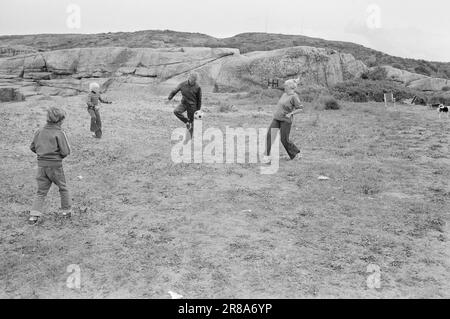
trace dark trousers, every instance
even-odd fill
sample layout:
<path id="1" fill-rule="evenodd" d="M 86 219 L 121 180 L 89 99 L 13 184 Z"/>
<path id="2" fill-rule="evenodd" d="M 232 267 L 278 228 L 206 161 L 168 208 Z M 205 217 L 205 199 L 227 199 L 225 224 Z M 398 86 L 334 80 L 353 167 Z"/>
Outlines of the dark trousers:
<path id="1" fill-rule="evenodd" d="M 98 110 L 91 108 L 89 108 L 88 111 L 91 118 L 90 130 L 91 132 L 95 132 L 95 134 L 97 138 L 101 138 L 102 136 L 102 124 L 100 114 Z"/>
<path id="2" fill-rule="evenodd" d="M 271 124 L 268 131 L 267 135 L 266 146 L 266 155 L 269 156 L 271 151 L 272 141 L 272 134 L 271 129 L 279 129 L 281 136 L 281 142 L 288 154 L 291 159 L 294 159 L 295 157 L 300 151 L 295 144 L 290 141 L 289 137 L 292 124 L 285 121 L 279 121 L 274 119 Z"/>
<path id="3" fill-rule="evenodd" d="M 66 182 L 64 171 L 62 166 L 58 167 L 38 167 L 37 177 L 36 177 L 38 189 L 32 208 L 31 213 L 32 216 L 40 216 L 42 215 L 46 197 L 50 188 L 52 183 L 58 186 L 60 194 L 61 202 L 61 209 L 65 210 L 69 210 L 71 207 L 71 200 L 68 188 Z"/>
<path id="4" fill-rule="evenodd" d="M 194 106 L 193 106 L 181 104 L 175 108 L 174 113 L 177 118 L 181 120 L 185 124 L 189 122 L 192 124 L 190 132 L 191 136 L 193 135 L 194 119 L 194 114 L 197 110 L 198 109 Z M 183 114 L 187 111 L 187 117 Z"/>

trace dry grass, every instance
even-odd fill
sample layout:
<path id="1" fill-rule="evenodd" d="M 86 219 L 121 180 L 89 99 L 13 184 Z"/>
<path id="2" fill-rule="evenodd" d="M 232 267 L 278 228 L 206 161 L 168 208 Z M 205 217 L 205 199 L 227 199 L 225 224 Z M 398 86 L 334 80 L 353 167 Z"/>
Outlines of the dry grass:
<path id="1" fill-rule="evenodd" d="M 89 138 L 87 113 L 80 98 L 43 100 L 1 105 L 0 180 L 0 297 L 14 298 L 77 297 L 135 297 L 168 298 L 169 289 L 191 298 L 232 298 L 377 297 L 450 297 L 450 273 L 448 239 L 449 185 L 450 167 L 448 122 L 436 120 L 436 114 L 423 108 L 400 107 L 386 111 L 381 104 L 346 104 L 338 111 L 316 111 L 310 104 L 305 112 L 297 116 L 292 137 L 304 151 L 304 162 L 281 161 L 279 174 L 271 176 L 259 175 L 259 165 L 174 165 L 170 158 L 170 133 L 181 125 L 161 99 L 131 92 L 111 92 L 108 97 L 116 103 L 102 108 L 105 130 L 102 141 Z M 58 205 L 58 192 L 52 188 L 49 197 L 49 212 L 39 226 L 26 225 L 26 210 L 30 207 L 35 188 L 35 159 L 28 146 L 34 131 L 44 119 L 43 108 L 51 104 L 65 106 L 69 115 L 65 125 L 74 153 L 64 164 L 76 207 L 74 216 L 68 221 L 52 213 Z M 209 112 L 204 122 L 205 127 L 246 126 L 265 127 L 269 124 L 274 105 L 264 102 L 240 104 L 229 95 L 206 96 L 206 109 L 224 99 L 239 106 L 239 111 L 229 113 Z M 81 268 L 81 291 L 66 289 L 66 266 L 77 263 Z M 373 290 L 366 286 L 368 264 L 378 264 L 381 269 L 381 289 Z M 322 183 L 316 179 L 321 174 L 331 178 Z"/>

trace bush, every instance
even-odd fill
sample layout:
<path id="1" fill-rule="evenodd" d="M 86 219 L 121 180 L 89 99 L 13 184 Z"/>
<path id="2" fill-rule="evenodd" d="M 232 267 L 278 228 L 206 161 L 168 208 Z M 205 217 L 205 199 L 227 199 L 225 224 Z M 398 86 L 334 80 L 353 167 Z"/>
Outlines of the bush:
<path id="1" fill-rule="evenodd" d="M 447 69 L 442 71 L 444 73 L 446 78 L 449 79 L 450 79 L 450 69 Z"/>
<path id="2" fill-rule="evenodd" d="M 219 106 L 219 112 L 222 113 L 234 112 L 236 111 L 236 107 L 233 105 L 227 104 L 223 104 Z"/>
<path id="3" fill-rule="evenodd" d="M 262 96 L 265 97 L 272 99 L 278 99 L 282 96 L 283 92 L 282 90 L 278 89 L 267 89 L 262 91 Z"/>
<path id="4" fill-rule="evenodd" d="M 381 67 L 376 67 L 368 72 L 367 77 L 368 80 L 376 81 L 380 81 L 388 79 L 387 78 L 387 73 L 385 69 Z"/>
<path id="5" fill-rule="evenodd" d="M 419 66 L 414 69 L 416 73 L 424 75 L 429 76 L 431 75 L 430 71 L 425 67 L 421 65 Z"/>
<path id="6" fill-rule="evenodd" d="M 450 86 L 444 86 L 442 89 L 442 91 L 446 92 L 450 91 Z"/>
<path id="7" fill-rule="evenodd" d="M 312 102 L 318 99 L 322 96 L 327 96 L 331 93 L 326 88 L 315 86 L 302 86 L 304 87 L 299 87 L 296 91 L 299 96 L 300 100 L 304 102 Z"/>
<path id="8" fill-rule="evenodd" d="M 262 100 L 266 101 L 268 103 L 272 103 L 277 100 L 282 96 L 283 92 L 283 90 L 277 89 L 265 89 L 257 88 L 249 91 L 247 97 L 257 98 L 261 101 Z"/>
<path id="9" fill-rule="evenodd" d="M 429 104 L 439 104 L 450 105 L 450 94 L 447 95 L 435 94 L 428 97 L 427 102 Z"/>
<path id="10" fill-rule="evenodd" d="M 340 105 L 337 100 L 333 97 L 329 96 L 330 97 L 325 97 L 321 99 L 321 101 L 324 106 L 325 110 L 338 110 L 341 108 Z"/>
<path id="11" fill-rule="evenodd" d="M 405 87 L 398 83 L 388 80 L 380 81 L 366 80 L 364 81 L 348 81 L 340 83 L 334 86 L 331 91 L 333 96 L 338 99 L 356 102 L 366 102 L 370 101 L 383 102 L 385 93 L 390 92 L 394 93 L 394 98 L 398 101 L 414 97 L 419 94 L 416 91 Z"/>
<path id="12" fill-rule="evenodd" d="M 416 98 L 414 102 L 415 105 L 426 105 L 427 103 L 426 98 L 422 96 L 416 96 Z"/>

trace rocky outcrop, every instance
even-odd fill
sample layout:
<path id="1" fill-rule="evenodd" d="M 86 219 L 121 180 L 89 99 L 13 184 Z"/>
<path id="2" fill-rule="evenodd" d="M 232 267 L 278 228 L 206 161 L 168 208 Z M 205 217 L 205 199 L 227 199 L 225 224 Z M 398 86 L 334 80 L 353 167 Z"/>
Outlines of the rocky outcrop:
<path id="1" fill-rule="evenodd" d="M 450 87 L 450 80 L 438 78 L 434 78 L 420 74 L 413 73 L 403 70 L 388 66 L 381 67 L 386 71 L 387 78 L 393 80 L 402 84 L 409 88 L 415 89 L 421 91 L 441 91 L 445 87 Z"/>
<path id="2" fill-rule="evenodd" d="M 167 91 L 186 78 L 189 72 L 194 71 L 200 73 L 200 83 L 205 91 L 246 91 L 258 87 L 262 88 L 267 86 L 267 80 L 275 78 L 280 80 L 281 85 L 285 79 L 300 77 L 302 84 L 328 86 L 350 79 L 359 78 L 368 68 L 349 54 L 342 54 L 333 50 L 308 47 L 295 47 L 271 51 L 257 52 L 241 55 L 237 49 L 219 48 L 163 48 L 159 49 L 111 47 L 112 48 L 85 48 L 32 53 L 0 59 L 0 87 L 11 87 L 21 90 L 25 96 L 38 94 L 51 95 L 75 95 L 87 90 L 89 82 L 94 80 L 100 83 L 105 91 L 113 82 L 115 88 L 126 83 L 133 85 L 147 85 L 149 90 L 156 89 L 160 92 Z"/>
<path id="3" fill-rule="evenodd" d="M 22 101 L 24 100 L 24 96 L 15 88 L 1 88 L 0 86 L 0 102 L 9 102 Z"/>
<path id="4" fill-rule="evenodd" d="M 87 90 L 89 81 L 99 82 L 105 90 L 112 82 L 157 85 L 163 84 L 173 78 L 181 75 L 185 77 L 190 70 L 205 69 L 214 64 L 215 68 L 228 58 L 234 55 L 239 55 L 239 51 L 235 49 L 188 48 L 164 49 L 103 48 L 88 48 L 53 51 L 22 55 L 0 59 L 0 87 L 4 86 L 19 88 L 25 85 L 29 87 L 34 85 L 34 90 L 27 89 L 26 96 L 35 94 L 56 95 L 74 95 Z M 211 77 L 205 76 L 202 81 L 207 85 L 214 81 Z M 210 85 L 211 90 L 214 85 Z"/>
<path id="5" fill-rule="evenodd" d="M 13 46 L 0 46 L 0 57 L 9 57 L 26 54 L 38 52 L 34 48 L 22 45 L 15 45 Z"/>
<path id="6" fill-rule="evenodd" d="M 238 90 L 249 90 L 255 87 L 267 86 L 267 79 L 279 79 L 281 85 L 285 79 L 300 78 L 300 85 L 316 85 L 325 87 L 334 85 L 345 80 L 359 78 L 363 73 L 367 71 L 367 67 L 360 61 L 356 60 L 351 54 L 341 54 L 336 51 L 310 47 L 293 47 L 291 48 L 269 51 L 253 52 L 227 61 L 222 67 L 216 80 L 216 86 L 219 91 Z"/>

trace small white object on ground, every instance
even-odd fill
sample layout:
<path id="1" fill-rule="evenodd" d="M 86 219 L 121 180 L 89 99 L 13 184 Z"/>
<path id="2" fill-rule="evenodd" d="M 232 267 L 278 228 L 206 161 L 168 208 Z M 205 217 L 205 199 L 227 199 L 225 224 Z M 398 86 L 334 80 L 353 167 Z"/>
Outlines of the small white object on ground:
<path id="1" fill-rule="evenodd" d="M 318 179 L 323 181 L 328 180 L 331 178 L 324 176 L 319 176 Z"/>
<path id="2" fill-rule="evenodd" d="M 183 297 L 183 296 L 174 292 L 170 291 L 168 292 L 172 299 L 182 299 Z"/>
<path id="3" fill-rule="evenodd" d="M 243 210 L 242 213 L 250 213 L 253 211 L 249 209 L 247 210 Z"/>
<path id="4" fill-rule="evenodd" d="M 84 178 L 81 176 L 76 177 L 80 180 Z"/>

